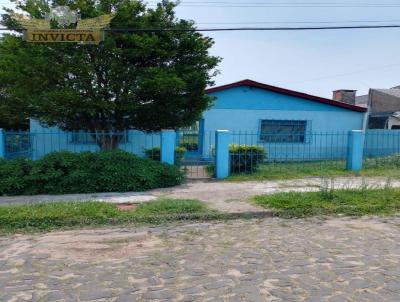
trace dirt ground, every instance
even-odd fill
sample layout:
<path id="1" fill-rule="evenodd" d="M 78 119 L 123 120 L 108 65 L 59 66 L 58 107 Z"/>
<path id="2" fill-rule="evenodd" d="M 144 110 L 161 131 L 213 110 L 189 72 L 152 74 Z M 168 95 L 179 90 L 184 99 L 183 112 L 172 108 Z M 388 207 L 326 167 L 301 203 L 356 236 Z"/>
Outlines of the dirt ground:
<path id="1" fill-rule="evenodd" d="M 118 193 L 73 194 L 65 195 L 44 195 L 28 196 L 0 197 L 0 205 L 11 204 L 18 204 L 35 203 L 47 201 L 60 201 L 77 200 L 82 201 L 93 200 L 116 203 L 137 203 L 153 201 L 157 198 L 163 197 L 183 199 L 197 199 L 205 202 L 212 208 L 220 211 L 233 213 L 250 212 L 259 212 L 264 210 L 245 201 L 251 197 L 260 194 L 270 194 L 282 192 L 297 191 L 318 191 L 321 186 L 325 185 L 326 179 L 316 178 L 304 178 L 306 179 L 271 181 L 263 181 L 233 182 L 210 180 L 205 180 L 191 181 L 176 187 L 154 190 L 146 192 Z M 334 179 L 334 185 L 335 189 L 356 188 L 366 187 L 371 188 L 383 187 L 387 185 L 388 179 L 384 177 L 369 178 L 353 177 L 343 177 Z M 389 184 L 393 187 L 400 187 L 400 180 L 391 180 Z"/>

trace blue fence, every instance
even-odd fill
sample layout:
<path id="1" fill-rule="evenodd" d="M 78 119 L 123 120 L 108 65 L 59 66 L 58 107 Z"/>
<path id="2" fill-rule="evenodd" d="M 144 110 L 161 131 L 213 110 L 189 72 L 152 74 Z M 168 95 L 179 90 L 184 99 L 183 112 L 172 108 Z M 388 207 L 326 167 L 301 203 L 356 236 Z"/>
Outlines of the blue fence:
<path id="1" fill-rule="evenodd" d="M 3 145 L 4 149 L 3 153 L 5 159 L 12 159 L 20 157 L 32 158 L 32 136 L 29 132 L 17 131 L 13 132 L 5 132 L 3 137 L 4 141 Z"/>
<path id="2" fill-rule="evenodd" d="M 230 136 L 230 144 L 237 145 L 246 145 L 257 146 L 265 150 L 264 160 L 268 162 L 293 162 L 323 160 L 334 160 L 345 159 L 347 154 L 348 132 L 309 132 L 300 134 L 295 132 L 285 133 L 264 133 L 238 132 L 232 132 Z"/>
<path id="3" fill-rule="evenodd" d="M 107 133 L 101 132 L 95 133 L 81 132 L 13 132 L 3 131 L 4 143 L 4 156 L 7 160 L 22 156 L 35 160 L 42 158 L 46 154 L 57 151 L 67 151 L 76 152 L 91 151 L 93 152 L 101 150 L 113 149 L 113 145 L 118 145 L 118 148 L 131 153 L 142 157 L 146 155 L 146 150 L 149 150 L 160 147 L 160 133 L 146 133 L 138 131 L 128 131 L 121 133 Z"/>
<path id="4" fill-rule="evenodd" d="M 368 131 L 334 132 L 286 132 L 276 133 L 268 132 L 264 133 L 254 132 L 230 132 L 229 145 L 230 143 L 230 173 L 246 173 L 264 170 L 265 174 L 276 172 L 286 173 L 296 169 L 309 172 L 311 174 L 318 170 L 322 174 L 330 168 L 342 170 L 346 169 L 358 171 L 362 168 L 391 168 L 400 167 L 400 130 L 366 130 Z"/>
<path id="5" fill-rule="evenodd" d="M 380 168 L 384 167 L 393 169 L 400 168 L 400 130 L 368 130 L 365 134 L 365 139 L 363 153 L 364 158 L 363 165 L 364 168 Z"/>
<path id="6" fill-rule="evenodd" d="M 364 156 L 367 158 L 382 157 L 389 156 L 400 152 L 400 130 L 367 130 L 365 133 Z"/>
<path id="7" fill-rule="evenodd" d="M 364 160 L 364 167 L 388 165 L 400 165 L 400 130 L 368 130 L 361 133 L 363 143 L 359 145 L 350 144 L 349 132 L 312 132 L 300 133 L 296 132 L 278 133 L 262 133 L 241 131 L 241 132 L 230 131 L 227 140 L 229 145 L 258 147 L 254 149 L 240 148 L 230 152 L 230 161 L 234 160 L 239 166 L 238 173 L 243 166 L 246 173 L 249 169 L 246 165 L 255 163 L 274 164 L 284 163 L 291 164 L 298 164 L 311 162 L 320 164 L 323 170 L 324 164 L 335 165 L 339 168 L 345 169 L 350 156 L 357 154 Z M 0 146 L 0 155 L 7 159 L 12 159 L 21 156 L 36 160 L 51 152 L 67 150 L 72 152 L 93 151 L 98 151 L 102 149 L 113 149 L 118 144 L 118 148 L 139 156 L 148 156 L 149 150 L 155 150 L 161 147 L 161 138 L 160 133 L 150 133 L 131 130 L 118 133 L 59 132 L 16 132 L 2 131 L 2 138 Z M 216 151 L 215 131 L 208 130 L 200 133 L 190 133 L 178 132 L 174 144 L 183 146 L 187 148 L 185 165 L 201 165 L 200 161 L 212 164 Z M 240 163 L 245 160 L 245 164 Z M 254 170 L 250 166 L 250 171 Z"/>

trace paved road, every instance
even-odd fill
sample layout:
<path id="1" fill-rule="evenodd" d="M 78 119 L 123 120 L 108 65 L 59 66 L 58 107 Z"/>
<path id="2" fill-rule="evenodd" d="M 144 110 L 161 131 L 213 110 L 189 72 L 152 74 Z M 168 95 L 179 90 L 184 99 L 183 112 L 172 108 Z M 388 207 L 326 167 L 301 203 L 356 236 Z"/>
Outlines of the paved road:
<path id="1" fill-rule="evenodd" d="M 117 229 L 84 230 L 8 237 L 0 237 L 0 301 L 224 301 L 331 301 L 400 301 L 400 217 L 385 220 L 381 218 L 313 220 L 283 220 L 276 218 L 257 220 L 238 220 L 225 223 L 205 223 L 172 225 L 152 228 L 148 227 Z"/>

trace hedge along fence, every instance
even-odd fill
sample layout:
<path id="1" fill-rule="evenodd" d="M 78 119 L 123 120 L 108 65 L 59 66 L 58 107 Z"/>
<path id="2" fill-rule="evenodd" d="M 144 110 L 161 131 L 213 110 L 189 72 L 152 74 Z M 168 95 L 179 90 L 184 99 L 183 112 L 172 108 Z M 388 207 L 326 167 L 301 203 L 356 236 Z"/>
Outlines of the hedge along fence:
<path id="1" fill-rule="evenodd" d="M 161 154 L 160 156 L 161 150 L 160 152 L 160 147 L 153 147 L 155 148 L 147 149 L 146 148 L 145 153 L 146 157 L 155 161 L 160 161 L 161 159 Z M 175 164 L 179 164 L 184 158 L 185 153 L 187 150 L 186 148 L 182 147 L 176 147 L 175 150 Z"/>
<path id="2" fill-rule="evenodd" d="M 230 167 L 230 173 L 249 173 L 254 172 L 259 164 L 263 163 L 267 156 L 266 151 L 263 147 L 252 145 L 240 145 L 233 144 L 229 145 Z"/>
<path id="3" fill-rule="evenodd" d="M 108 152 L 90 152 L 74 153 L 66 151 L 50 153 L 39 160 L 34 161 L 23 158 L 19 158 L 12 160 L 0 160 L 0 195 L 33 194 L 55 194 L 78 193 L 113 192 L 143 191 L 155 188 L 175 186 L 181 183 L 184 179 L 184 175 L 176 166 L 164 164 L 145 158 L 141 158 L 124 151 L 117 150 Z"/>
<path id="4" fill-rule="evenodd" d="M 185 143 L 180 143 L 180 147 L 186 149 L 188 151 L 197 151 L 199 147 L 198 143 L 194 142 L 183 142 Z"/>
<path id="5" fill-rule="evenodd" d="M 397 153 L 392 155 L 383 157 L 368 158 L 364 158 L 363 164 L 365 168 L 389 168 L 387 167 L 394 168 L 400 168 L 400 153 Z"/>

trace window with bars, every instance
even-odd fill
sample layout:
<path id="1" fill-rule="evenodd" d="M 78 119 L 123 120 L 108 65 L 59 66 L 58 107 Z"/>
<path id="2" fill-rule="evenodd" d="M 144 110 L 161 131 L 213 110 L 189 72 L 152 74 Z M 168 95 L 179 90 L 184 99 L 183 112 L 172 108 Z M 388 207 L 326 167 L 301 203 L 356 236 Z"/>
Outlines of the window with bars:
<path id="1" fill-rule="evenodd" d="M 307 121 L 301 120 L 261 120 L 260 133 L 260 142 L 277 143 L 305 143 L 306 141 Z"/>

